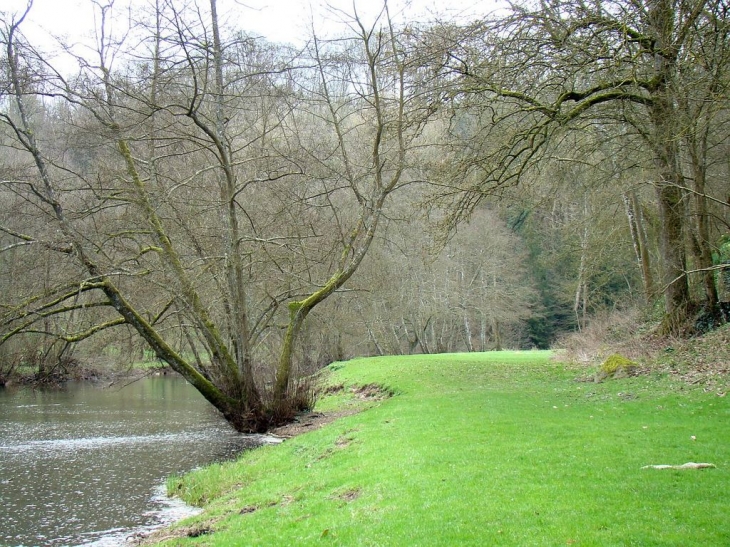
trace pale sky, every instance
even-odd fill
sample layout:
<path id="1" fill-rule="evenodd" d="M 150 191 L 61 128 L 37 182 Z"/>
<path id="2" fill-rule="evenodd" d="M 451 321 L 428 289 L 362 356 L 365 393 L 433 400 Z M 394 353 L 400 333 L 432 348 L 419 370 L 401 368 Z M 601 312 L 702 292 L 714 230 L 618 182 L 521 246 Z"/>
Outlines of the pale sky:
<path id="1" fill-rule="evenodd" d="M 250 33 L 266 37 L 269 41 L 303 45 L 312 34 L 312 22 L 318 37 L 347 34 L 341 18 L 331 8 L 352 14 L 354 4 L 362 21 L 368 26 L 382 8 L 383 0 L 217 0 L 220 21 Z M 87 37 L 93 36 L 95 10 L 93 0 L 33 0 L 33 6 L 29 15 L 23 23 L 21 30 L 31 43 L 42 51 L 57 69 L 68 74 L 78 71 L 78 64 L 70 57 L 63 54 L 51 35 L 62 37 L 65 43 L 75 44 L 76 53 L 86 57 L 85 49 L 96 41 Z M 417 21 L 426 22 L 435 18 L 468 21 L 493 11 L 502 0 L 388 0 L 390 14 L 397 23 Z M 6 22 L 22 13 L 29 0 L 0 0 L 0 14 Z M 147 5 L 154 4 L 154 0 L 96 0 L 96 4 L 107 4 L 113 1 L 115 14 L 124 14 L 127 7 L 137 8 Z M 209 11 L 209 0 L 179 0 L 180 5 L 196 1 L 203 11 Z M 122 23 L 115 31 L 124 35 Z"/>
<path id="2" fill-rule="evenodd" d="M 332 31 L 336 28 L 336 17 L 324 8 L 325 3 L 347 12 L 352 13 L 353 0 L 243 0 L 218 0 L 219 15 L 227 15 L 243 30 L 263 35 L 271 41 L 295 43 L 303 42 L 310 33 L 310 22 L 313 18 L 317 33 Z M 39 27 L 52 33 L 79 38 L 93 26 L 92 0 L 34 0 L 29 20 L 23 26 L 24 33 L 32 39 L 41 34 Z M 389 0 L 391 14 L 399 21 L 428 20 L 436 13 L 453 18 L 486 13 L 495 6 L 498 0 Z M 354 0 L 359 13 L 366 21 L 382 7 L 382 0 Z M 8 13 L 19 12 L 27 5 L 27 0 L 1 0 L 0 10 Z M 115 0 L 115 10 L 130 4 L 141 5 L 149 0 Z M 199 4 L 207 8 L 209 0 L 198 0 Z"/>

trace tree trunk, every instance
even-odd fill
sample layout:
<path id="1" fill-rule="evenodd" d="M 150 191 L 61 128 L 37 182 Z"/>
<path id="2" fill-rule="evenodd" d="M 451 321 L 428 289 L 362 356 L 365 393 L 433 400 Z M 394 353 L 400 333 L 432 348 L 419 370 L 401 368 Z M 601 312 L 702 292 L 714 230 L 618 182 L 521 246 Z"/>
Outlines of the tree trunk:
<path id="1" fill-rule="evenodd" d="M 629 225 L 633 246 L 638 264 L 641 272 L 645 299 L 647 303 L 653 300 L 655 290 L 649 255 L 647 238 L 640 206 L 636 192 L 632 190 L 630 193 L 624 193 L 622 196 Z"/>
<path id="2" fill-rule="evenodd" d="M 481 315 L 480 336 L 480 351 L 486 351 L 487 339 L 487 319 L 483 312 Z"/>
<path id="3" fill-rule="evenodd" d="M 694 212 L 696 233 L 692 235 L 696 248 L 697 269 L 701 269 L 702 283 L 704 291 L 705 307 L 708 313 L 714 317 L 719 313 L 718 305 L 719 299 L 717 287 L 715 280 L 715 272 L 711 269 L 713 265 L 712 253 L 710 242 L 709 215 L 706 194 L 706 168 L 703 159 L 706 148 L 706 132 L 700 144 L 689 138 L 689 153 L 691 160 L 694 183 Z"/>
<path id="4" fill-rule="evenodd" d="M 690 301 L 689 285 L 686 274 L 686 258 L 683 235 L 683 193 L 680 188 L 665 179 L 657 185 L 657 194 L 659 206 L 660 219 L 662 228 L 660 238 L 660 252 L 662 256 L 665 305 L 665 314 L 667 319 L 675 324 L 671 329 L 678 325 L 676 321 L 682 322 L 685 318 Z"/>
<path id="5" fill-rule="evenodd" d="M 473 352 L 474 350 L 472 342 L 472 335 L 471 328 L 468 315 L 467 310 L 463 310 L 464 316 L 463 315 L 464 323 L 464 334 L 467 352 Z"/>
<path id="6" fill-rule="evenodd" d="M 225 120 L 223 100 L 224 91 L 223 74 L 223 53 L 219 29 L 217 9 L 217 0 L 210 0 L 212 29 L 213 33 L 213 57 L 215 77 L 215 136 L 214 143 L 217 149 L 221 170 L 222 180 L 220 186 L 222 205 L 221 213 L 226 227 L 225 236 L 226 241 L 225 258 L 231 312 L 229 336 L 233 339 L 234 352 L 242 384 L 241 389 L 247 399 L 259 398 L 253 377 L 246 289 L 241 259 L 240 244 L 241 239 L 237 213 L 236 196 L 236 178 L 233 165 L 232 153 L 225 137 Z"/>
<path id="7" fill-rule="evenodd" d="M 578 330 L 582 331 L 585 327 L 587 293 L 588 287 L 586 279 L 586 267 L 588 247 L 588 239 L 589 233 L 587 223 L 587 197 L 584 196 L 585 213 L 584 222 L 586 223 L 581 238 L 581 254 L 573 308 L 576 319 Z M 581 312 L 581 302 L 584 304 Z"/>
<path id="8" fill-rule="evenodd" d="M 502 344 L 502 340 L 500 330 L 500 326 L 499 321 L 495 318 L 493 318 L 492 325 L 492 329 L 494 340 L 494 351 L 502 351 L 503 349 Z"/>
<path id="9" fill-rule="evenodd" d="M 652 100 L 649 110 L 653 130 L 654 161 L 658 177 L 656 188 L 661 225 L 660 240 L 660 252 L 662 257 L 665 306 L 665 318 L 663 322 L 663 331 L 670 333 L 678 332 L 686 321 L 690 302 L 689 284 L 686 273 L 686 257 L 684 237 L 684 208 L 683 177 L 679 161 L 677 118 L 676 108 L 671 94 L 670 83 L 677 72 L 677 53 L 672 36 L 676 15 L 671 0 L 654 0 L 649 6 L 650 29 L 656 41 L 654 53 L 654 68 L 656 72 L 656 86 L 652 93 Z"/>

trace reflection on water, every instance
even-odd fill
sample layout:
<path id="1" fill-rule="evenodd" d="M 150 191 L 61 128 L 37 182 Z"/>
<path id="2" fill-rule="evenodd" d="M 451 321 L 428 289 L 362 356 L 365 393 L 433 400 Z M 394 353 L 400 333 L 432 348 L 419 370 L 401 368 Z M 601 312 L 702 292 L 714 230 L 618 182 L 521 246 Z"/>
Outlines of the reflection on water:
<path id="1" fill-rule="evenodd" d="M 72 384 L 61 390 L 44 391 L 36 390 L 0 391 L 0 546 L 117 545 L 136 530 L 174 519 L 184 508 L 164 496 L 162 485 L 166 476 L 209 463 L 232 457 L 243 449 L 259 444 L 259 438 L 236 434 L 192 387 L 180 378 L 158 377 L 140 380 L 122 388 L 101 389 L 85 383 Z"/>

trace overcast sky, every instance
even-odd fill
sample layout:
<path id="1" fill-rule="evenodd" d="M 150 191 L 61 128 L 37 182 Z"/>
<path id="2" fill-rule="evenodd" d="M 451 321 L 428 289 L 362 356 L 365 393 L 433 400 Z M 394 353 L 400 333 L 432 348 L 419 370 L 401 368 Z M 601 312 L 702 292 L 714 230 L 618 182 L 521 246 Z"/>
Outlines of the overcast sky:
<path id="1" fill-rule="evenodd" d="M 227 15 L 241 29 L 267 37 L 270 41 L 296 43 L 302 42 L 309 34 L 312 19 L 318 33 L 332 31 L 336 28 L 336 16 L 324 8 L 324 0 L 218 0 L 220 15 Z M 25 34 L 32 40 L 41 35 L 41 30 L 74 38 L 80 38 L 93 27 L 93 13 L 91 0 L 34 0 L 30 16 L 23 28 Z M 400 21 L 429 20 L 437 13 L 451 18 L 468 17 L 475 14 L 488 12 L 498 0 L 389 0 L 391 13 Z M 372 17 L 382 5 L 381 0 L 354 0 L 359 13 L 365 19 Z M 27 0 L 0 0 L 0 11 L 19 13 L 27 4 Z M 328 0 L 327 4 L 348 12 L 352 12 L 353 0 Z M 140 5 L 154 0 L 115 0 L 115 10 L 129 4 Z M 198 0 L 201 6 L 208 6 L 208 0 Z"/>

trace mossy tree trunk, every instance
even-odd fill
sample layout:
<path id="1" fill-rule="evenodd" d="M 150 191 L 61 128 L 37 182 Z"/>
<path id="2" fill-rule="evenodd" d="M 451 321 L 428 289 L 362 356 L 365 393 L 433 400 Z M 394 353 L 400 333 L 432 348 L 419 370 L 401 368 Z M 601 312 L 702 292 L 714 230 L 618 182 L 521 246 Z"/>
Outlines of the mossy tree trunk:
<path id="1" fill-rule="evenodd" d="M 80 292 L 84 290 L 83 285 L 88 283 L 92 289 L 103 293 L 107 300 L 101 304 L 114 308 L 123 320 L 113 320 L 90 328 L 83 332 L 67 336 L 66 341 L 75 342 L 110 327 L 125 323 L 133 327 L 158 356 L 192 383 L 205 397 L 228 417 L 235 418 L 236 401 L 222 392 L 167 344 L 150 323 L 127 301 L 111 278 L 100 268 L 87 250 L 83 240 L 66 214 L 64 206 L 58 197 L 57 184 L 52 175 L 35 135 L 26 107 L 26 91 L 22 83 L 16 54 L 14 33 L 22 19 L 10 31 L 7 44 L 10 74 L 12 79 L 12 94 L 20 118 L 17 124 L 7 117 L 6 122 L 12 125 L 25 149 L 34 160 L 39 176 L 39 180 L 33 191 L 41 201 L 50 206 L 55 223 L 70 247 L 61 247 L 60 251 L 75 257 L 88 276 L 81 284 Z M 165 256 L 172 267 L 178 271 L 182 270 L 179 258 L 172 247 L 150 203 L 139 176 L 127 142 L 120 138 L 118 142 L 119 150 L 127 165 L 129 174 L 148 215 L 148 220 L 156 230 L 161 247 L 154 250 Z M 187 285 L 187 297 L 193 301 L 200 311 L 204 311 L 194 290 Z M 68 297 L 64 297 L 51 304 L 64 303 Z M 209 335 L 214 339 L 216 334 L 214 329 L 210 329 Z M 63 307 L 58 313 L 68 311 L 68 307 Z M 115 128 L 114 124 L 110 122 L 110 127 Z"/>
<path id="2" fill-rule="evenodd" d="M 429 104 L 417 101 L 417 90 L 409 87 L 403 44 L 399 43 L 387 6 L 384 2 L 384 10 L 372 26 L 366 26 L 356 13 L 350 21 L 352 28 L 357 29 L 357 36 L 348 43 L 345 50 L 337 52 L 341 42 L 324 43 L 315 37 L 312 46 L 312 53 L 320 76 L 319 91 L 329 114 L 328 122 L 337 138 L 339 159 L 341 167 L 340 175 L 359 204 L 359 214 L 349 234 L 343 234 L 340 257 L 330 278 L 321 286 L 304 298 L 289 303 L 289 320 L 276 376 L 274 398 L 278 401 L 286 398 L 290 388 L 296 343 L 304 322 L 313 309 L 343 287 L 357 270 L 365 257 L 373 241 L 388 198 L 400 185 L 413 142 L 434 111 Z M 331 51 L 340 59 L 345 59 L 351 74 L 358 73 L 364 65 L 365 82 L 346 81 L 342 82 L 358 97 L 357 102 L 364 98 L 359 115 L 369 120 L 373 128 L 364 134 L 364 139 L 351 139 L 346 111 L 341 111 L 342 98 L 331 92 L 327 74 Z M 369 149 L 369 161 L 363 165 L 358 162 L 357 157 L 362 149 Z M 390 87 L 383 89 L 386 81 Z"/>
<path id="3" fill-rule="evenodd" d="M 292 377 L 294 356 L 297 341 L 302 327 L 307 317 L 314 308 L 332 295 L 350 279 L 357 269 L 366 255 L 375 235 L 379 218 L 382 213 L 385 199 L 397 183 L 396 179 L 390 189 L 382 193 L 378 203 L 372 207 L 365 207 L 364 217 L 352 235 L 349 244 L 345 247 L 338 269 L 323 287 L 313 292 L 306 299 L 289 302 L 289 321 L 284 338 L 280 359 L 276 373 L 274 393 L 274 401 L 279 402 L 286 400 L 289 392 L 290 382 Z"/>
<path id="4" fill-rule="evenodd" d="M 670 87 L 677 70 L 677 48 L 679 44 L 674 44 L 675 14 L 671 0 L 655 0 L 648 5 L 649 34 L 653 40 L 654 84 L 651 93 L 652 100 L 649 111 L 653 129 L 649 138 L 654 150 L 654 158 L 658 180 L 655 184 L 660 218 L 662 229 L 660 233 L 660 250 L 662 258 L 666 324 L 671 328 L 684 322 L 690 301 L 689 284 L 686 273 L 685 232 L 684 227 L 685 211 L 684 178 L 681 169 L 678 144 L 678 116 Z"/>

